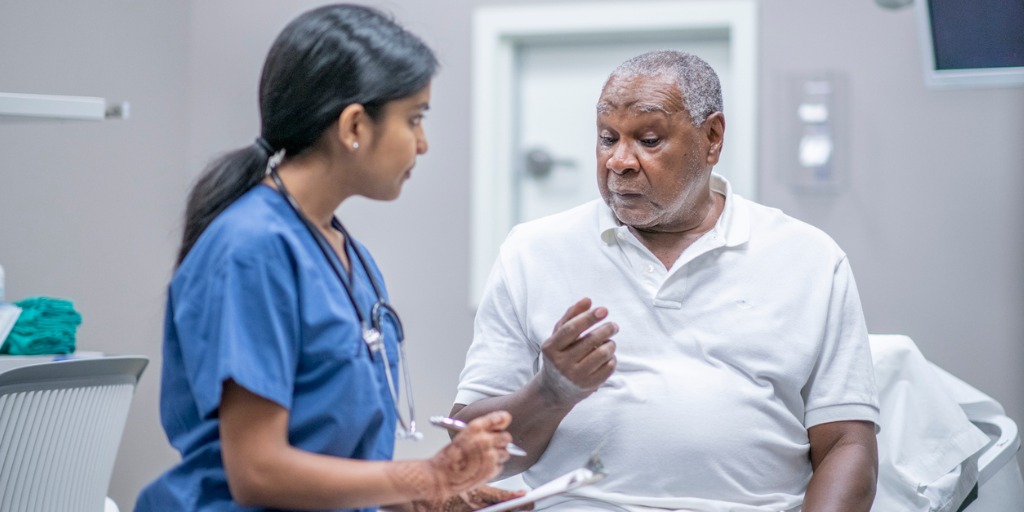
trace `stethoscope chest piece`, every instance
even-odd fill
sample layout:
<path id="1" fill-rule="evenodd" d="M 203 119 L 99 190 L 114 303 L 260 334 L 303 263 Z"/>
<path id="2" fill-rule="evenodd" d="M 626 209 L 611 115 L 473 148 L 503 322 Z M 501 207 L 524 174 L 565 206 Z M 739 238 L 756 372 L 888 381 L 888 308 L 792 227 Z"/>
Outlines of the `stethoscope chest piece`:
<path id="1" fill-rule="evenodd" d="M 383 336 L 379 330 L 371 326 L 365 325 L 362 330 L 362 337 L 368 348 L 371 356 L 383 350 Z"/>

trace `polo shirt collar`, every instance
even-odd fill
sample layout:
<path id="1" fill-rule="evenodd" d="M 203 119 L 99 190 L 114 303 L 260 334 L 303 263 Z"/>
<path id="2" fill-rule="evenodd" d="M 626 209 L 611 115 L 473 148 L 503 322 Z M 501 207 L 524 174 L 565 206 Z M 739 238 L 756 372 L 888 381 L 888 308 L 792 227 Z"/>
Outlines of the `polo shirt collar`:
<path id="1" fill-rule="evenodd" d="M 739 201 L 739 197 L 734 194 L 730 183 L 722 176 L 712 172 L 711 179 L 711 189 L 725 195 L 726 201 L 723 210 L 714 228 L 723 236 L 725 246 L 732 247 L 741 245 L 749 241 L 750 229 L 749 209 L 746 204 Z"/>
<path id="2" fill-rule="evenodd" d="M 726 199 L 724 208 L 714 228 L 723 236 L 724 246 L 733 247 L 746 243 L 749 239 L 750 228 L 749 221 L 749 213 L 745 204 L 737 204 L 739 196 L 735 196 L 730 183 L 721 175 L 712 172 L 710 179 L 710 184 L 713 191 L 723 194 Z M 616 243 L 617 233 L 628 228 L 620 224 L 611 209 L 605 203 L 601 202 L 598 221 L 600 237 L 605 243 L 610 245 Z"/>

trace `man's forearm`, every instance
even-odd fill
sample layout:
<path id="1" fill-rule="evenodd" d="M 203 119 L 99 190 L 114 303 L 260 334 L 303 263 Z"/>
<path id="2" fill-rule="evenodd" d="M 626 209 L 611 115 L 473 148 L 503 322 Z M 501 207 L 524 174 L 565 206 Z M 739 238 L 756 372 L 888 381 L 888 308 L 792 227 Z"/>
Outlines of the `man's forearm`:
<path id="1" fill-rule="evenodd" d="M 838 445 L 831 449 L 815 469 L 807 489 L 802 511 L 807 512 L 839 511 L 846 512 L 868 512 L 871 508 L 876 493 L 877 473 L 877 461 L 875 447 L 857 443 L 847 443 Z"/>
<path id="2" fill-rule="evenodd" d="M 528 455 L 521 457 L 513 457 L 506 462 L 502 476 L 509 476 L 523 472 L 535 463 L 543 453 L 563 418 L 571 411 L 572 406 L 561 403 L 548 393 L 542 390 L 536 377 L 520 390 L 509 395 L 484 399 L 468 405 L 456 404 L 452 411 L 453 416 L 467 422 L 477 417 L 493 411 L 502 410 L 510 412 L 513 419 L 507 430 L 513 437 L 513 442 L 525 450 Z"/>

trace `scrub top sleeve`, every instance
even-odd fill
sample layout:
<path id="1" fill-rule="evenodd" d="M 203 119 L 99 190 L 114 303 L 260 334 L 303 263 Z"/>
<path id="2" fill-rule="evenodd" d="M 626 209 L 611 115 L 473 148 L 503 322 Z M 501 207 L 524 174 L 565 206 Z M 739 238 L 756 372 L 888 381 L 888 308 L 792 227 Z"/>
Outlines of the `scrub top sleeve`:
<path id="1" fill-rule="evenodd" d="M 202 280 L 205 285 L 188 287 L 178 293 L 180 300 L 175 309 L 175 320 L 185 361 L 194 362 L 188 373 L 201 417 L 210 417 L 219 408 L 223 384 L 230 379 L 249 391 L 290 410 L 297 365 L 300 335 L 296 273 L 282 247 L 271 244 L 259 244 L 266 246 L 227 258 L 224 266 L 212 278 Z"/>
<path id="2" fill-rule="evenodd" d="M 507 395 L 520 389 L 533 377 L 540 352 L 538 347 L 529 341 L 526 328 L 519 313 L 522 300 L 517 297 L 504 265 L 499 257 L 491 273 L 474 322 L 474 338 L 466 357 L 466 364 L 461 374 L 455 403 L 469 404 L 484 398 Z"/>
<path id="3" fill-rule="evenodd" d="M 848 260 L 844 255 L 835 267 L 830 302 L 828 306 L 823 343 L 815 366 L 803 391 L 805 403 L 805 427 L 810 427 L 827 422 L 859 420 L 877 423 L 879 410 L 867 329 L 858 292 Z"/>

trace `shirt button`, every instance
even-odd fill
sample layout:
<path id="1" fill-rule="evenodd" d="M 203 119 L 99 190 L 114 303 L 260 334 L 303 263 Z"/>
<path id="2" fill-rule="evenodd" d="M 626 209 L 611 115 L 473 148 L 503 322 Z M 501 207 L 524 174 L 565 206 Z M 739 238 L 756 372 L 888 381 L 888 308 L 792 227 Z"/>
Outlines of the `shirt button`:
<path id="1" fill-rule="evenodd" d="M 648 273 L 652 273 L 654 272 L 654 268 L 652 265 L 648 264 L 645 269 L 646 272 Z"/>

